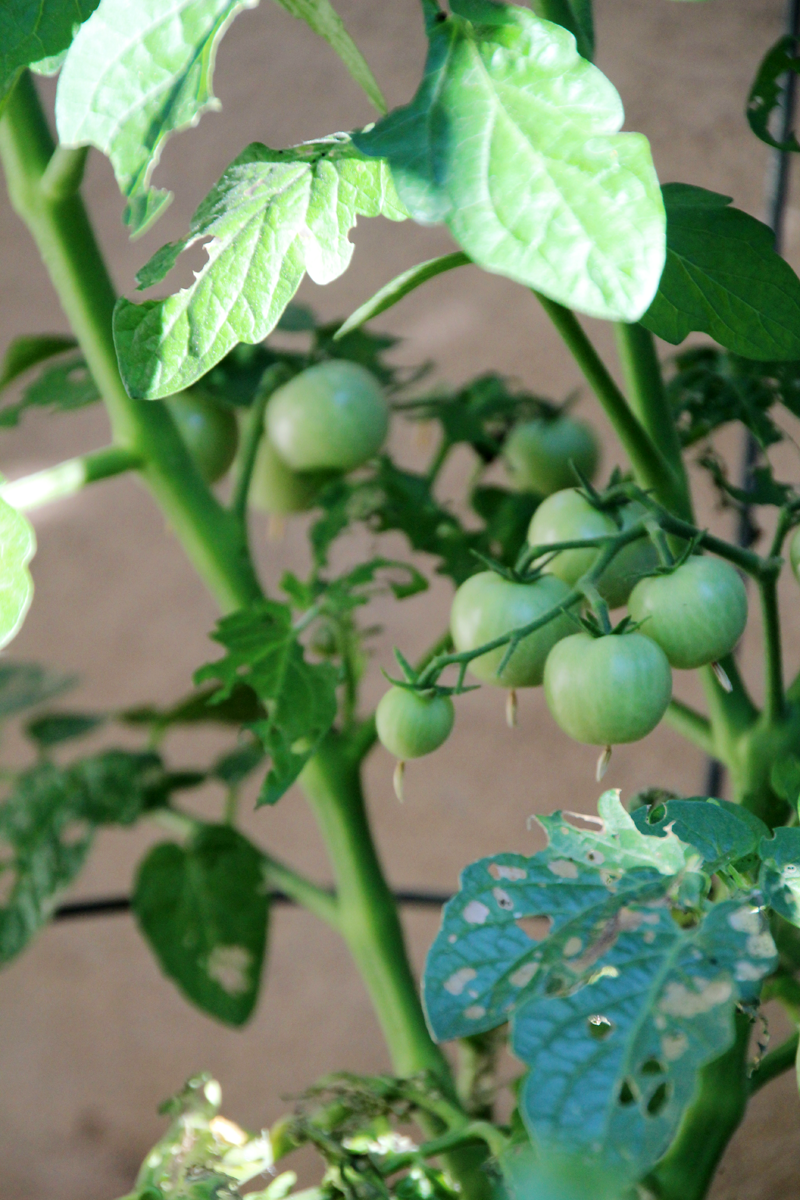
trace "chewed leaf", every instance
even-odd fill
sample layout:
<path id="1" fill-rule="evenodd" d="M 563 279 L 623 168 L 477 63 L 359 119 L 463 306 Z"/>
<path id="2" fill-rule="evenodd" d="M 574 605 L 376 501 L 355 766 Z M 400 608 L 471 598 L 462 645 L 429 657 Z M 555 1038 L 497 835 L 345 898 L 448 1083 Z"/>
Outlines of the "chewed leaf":
<path id="1" fill-rule="evenodd" d="M 75 28 L 88 18 L 97 6 L 98 0 L 72 0 L 66 5 L 63 0 L 18 0 L 14 3 L 0 4 L 0 111 L 20 72 L 24 67 L 37 64 L 42 60 L 60 55 L 72 42 Z"/>
<path id="2" fill-rule="evenodd" d="M 27 565 L 35 553 L 36 543 L 33 528 L 24 516 L 0 498 L 0 648 L 9 643 L 20 629 L 31 603 L 33 595 L 33 582 Z"/>
<path id="3" fill-rule="evenodd" d="M 604 969 L 588 985 L 568 993 L 546 995 L 541 988 L 519 1008 L 514 1018 L 513 1050 L 531 1069 L 521 1100 L 523 1116 L 534 1137 L 577 1151 L 588 1151 L 618 1165 L 620 1178 L 637 1179 L 661 1157 L 673 1138 L 696 1087 L 698 1070 L 725 1050 L 733 1040 L 736 1001 L 751 994 L 753 985 L 775 967 L 775 948 L 761 913 L 738 899 L 714 905 L 695 929 L 682 929 L 665 906 L 633 909 L 641 917 L 657 917 L 652 923 L 623 931 L 602 961 Z"/>
<path id="4" fill-rule="evenodd" d="M 786 261 L 774 250 L 774 235 L 768 227 L 751 216 L 730 206 L 730 198 L 686 184 L 668 184 L 662 189 L 667 212 L 667 259 L 654 301 L 640 321 L 648 329 L 673 345 L 682 342 L 691 331 L 705 332 L 733 353 L 755 360 L 792 360 L 800 358 L 800 280 Z"/>
<path id="5" fill-rule="evenodd" d="M 740 806 L 727 801 L 712 798 L 708 799 L 681 800 L 673 799 L 649 809 L 643 807 L 634 811 L 633 820 L 642 833 L 661 838 L 668 831 L 696 849 L 702 857 L 704 868 L 707 872 L 712 873 L 755 852 L 762 838 L 768 836 L 769 830 L 758 817 Z"/>
<path id="6" fill-rule="evenodd" d="M 596 317 L 636 321 L 648 307 L 658 286 L 665 255 L 665 215 L 648 142 L 641 134 L 619 132 L 623 121 L 622 102 L 613 86 L 598 69 L 579 56 L 572 34 L 520 7 L 475 0 L 453 0 L 449 18 L 429 8 L 429 54 L 424 77 L 412 102 L 354 138 L 360 149 L 389 161 L 402 200 L 412 217 L 422 223 L 446 222 L 457 243 L 478 265 L 538 290 L 557 301 Z"/>
<path id="7" fill-rule="evenodd" d="M 800 73 L 800 58 L 795 51 L 796 39 L 789 34 L 780 38 L 768 51 L 760 65 L 748 98 L 746 113 L 751 129 L 764 143 L 785 153 L 800 152 L 800 146 L 793 131 L 785 141 L 778 141 L 770 131 L 770 120 L 777 108 L 780 112 L 784 90 L 781 84 L 788 72 Z"/>
<path id="8" fill-rule="evenodd" d="M 349 135 L 343 134 L 278 152 L 254 142 L 232 163 L 194 214 L 188 238 L 162 248 L 139 273 L 140 287 L 150 287 L 165 277 L 182 251 L 206 237 L 208 261 L 191 286 L 166 299 L 135 304 L 121 298 L 115 311 L 114 334 L 124 382 L 130 394 L 138 398 L 160 398 L 189 386 L 221 360 L 239 342 L 258 343 L 274 329 L 307 272 L 316 284 L 329 284 L 348 268 L 354 247 L 348 236 L 359 215 L 402 220 L 406 216 L 397 196 L 386 164 L 368 158 L 355 149 Z"/>
<path id="9" fill-rule="evenodd" d="M 186 847 L 164 842 L 151 850 L 140 867 L 133 900 L 135 914 L 162 967 L 194 1004 L 231 1025 L 241 1025 L 250 1017 L 256 1003 L 267 938 L 268 896 L 260 851 L 230 826 L 205 826 Z"/>
<path id="10" fill-rule="evenodd" d="M 211 89 L 217 45 L 237 13 L 255 6 L 259 0 L 173 0 L 167 6 L 160 0 L 102 0 L 95 13 L 79 32 L 64 63 L 57 91 L 56 119 L 60 142 L 66 145 L 93 145 L 110 157 L 121 192 L 127 200 L 124 219 L 134 236 L 142 233 L 157 219 L 172 198 L 170 192 L 150 188 L 150 178 L 160 158 L 165 142 L 175 132 L 196 125 L 205 111 L 220 107 Z"/>
<path id="11" fill-rule="evenodd" d="M 762 861 L 759 883 L 766 903 L 793 925 L 800 926 L 800 827 L 780 827 L 775 830 L 772 838 L 766 837 L 761 841 L 759 851 Z"/>

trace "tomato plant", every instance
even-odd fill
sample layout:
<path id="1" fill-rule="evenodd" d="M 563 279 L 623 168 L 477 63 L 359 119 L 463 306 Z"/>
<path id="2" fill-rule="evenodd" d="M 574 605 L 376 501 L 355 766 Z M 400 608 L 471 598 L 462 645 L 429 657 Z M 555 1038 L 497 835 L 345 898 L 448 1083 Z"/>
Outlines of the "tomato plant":
<path id="1" fill-rule="evenodd" d="M 163 1108 L 171 1123 L 144 1163 L 127 1200 L 229 1200 L 304 1145 L 324 1160 L 319 1187 L 298 1191 L 292 1169 L 247 1196 L 323 1200 L 704 1200 L 752 1095 L 796 1064 L 800 1023 L 800 676 L 787 681 L 777 581 L 800 562 L 800 482 L 777 478 L 773 451 L 800 410 L 800 280 L 779 252 L 792 134 L 799 19 L 755 68 L 746 119 L 774 156 L 776 182 L 769 226 L 695 183 L 660 183 L 646 137 L 626 130 L 616 87 L 595 65 L 591 0 L 537 0 L 532 8 L 486 0 L 420 0 L 428 56 L 415 94 L 389 112 L 379 83 L 329 0 L 277 0 L 335 51 L 378 115 L 351 131 L 329 131 L 293 148 L 239 147 L 178 240 L 161 246 L 117 295 L 82 195 L 89 151 L 108 155 L 132 237 L 154 228 L 171 196 L 151 181 L 167 141 L 212 108 L 217 45 L 247 0 L 19 0 L 0 16 L 0 159 L 11 203 L 36 246 L 72 332 L 35 331 L 8 346 L 0 372 L 2 438 L 34 407 L 61 413 L 102 402 L 111 432 L 108 445 L 0 485 L 0 644 L 13 640 L 32 602 L 36 539 L 26 513 L 126 472 L 137 473 L 219 608 L 214 651 L 182 699 L 94 713 L 51 705 L 71 682 L 37 664 L 0 660 L 0 719 L 20 719 L 25 762 L 3 767 L 0 801 L 0 965 L 8 966 L 44 927 L 85 864 L 99 830 L 149 825 L 163 832 L 139 862 L 129 906 L 162 971 L 202 1013 L 238 1028 L 256 1011 L 275 895 L 318 916 L 350 951 L 385 1037 L 391 1074 L 326 1076 L 271 1130 L 253 1136 L 219 1115 L 220 1084 L 198 1074 Z M 365 763 L 379 740 L 399 760 L 470 748 L 454 717 L 473 681 L 509 688 L 543 686 L 553 720 L 571 739 L 603 747 L 639 741 L 663 720 L 712 761 L 715 795 L 606 791 L 580 826 L 570 808 L 539 818 L 548 844 L 533 855 L 512 849 L 469 864 L 445 909 L 419 987 L 405 945 L 399 902 L 382 869 L 364 792 Z M 590 424 L 496 372 L 426 387 L 427 367 L 399 369 L 375 321 L 438 275 L 458 270 L 466 288 L 482 269 L 533 296 L 570 353 L 594 405 Z M 295 298 L 304 278 L 327 286 L 349 268 L 358 218 L 443 226 L 454 248 L 391 279 L 342 321 L 322 322 Z M 369 712 L 374 624 L 364 610 L 424 592 L 432 572 L 453 588 L 450 628 L 427 630 L 429 650 L 413 663 L 396 647 L 401 676 Z M 293 804 L 292 789 L 305 795 L 331 865 L 330 889 L 273 855 L 268 822 L 241 821 L 241 802 Z M 270 591 L 252 543 L 258 512 L 300 513 L 305 562 Z M 224 752 L 189 769 L 172 735 L 203 724 L 230 738 Z M 437 430 L 426 463 L 397 458 L 388 426 L 405 418 Z M 729 538 L 722 504 L 710 524 L 697 515 L 690 461 L 742 520 Z M 752 1029 L 772 1000 L 782 1005 L 793 1032 L 756 1058 Z M 764 664 L 755 682 L 733 656 L 749 618 L 758 609 Z M 705 712 L 672 694 L 672 666 L 699 671 Z M 622 465 L 599 477 L 597 421 L 608 422 Z M 739 424 L 746 475 L 734 478 L 718 432 Z M 612 325 L 618 364 L 603 359 L 582 318 Z M 203 246 L 206 261 L 184 288 L 169 276 L 184 252 Z M 441 483 L 452 456 L 464 469 L 458 497 Z M 58 75 L 49 115 L 36 76 Z M 79 739 L 103 729 L 104 749 L 81 754 Z M 539 941 L 525 931 L 527 918 L 549 922 Z M 495 791 L 482 804 L 491 838 Z M 510 1085 L 505 1049 L 519 1065 Z M 441 1046 L 456 1043 L 458 1070 Z"/>

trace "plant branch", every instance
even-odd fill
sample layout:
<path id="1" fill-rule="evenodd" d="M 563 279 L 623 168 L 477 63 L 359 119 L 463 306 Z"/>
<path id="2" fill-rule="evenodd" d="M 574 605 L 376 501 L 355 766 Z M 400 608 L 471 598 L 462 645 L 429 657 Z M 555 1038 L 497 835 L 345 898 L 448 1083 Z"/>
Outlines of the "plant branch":
<path id="1" fill-rule="evenodd" d="M 637 419 L 572 311 L 534 291 L 534 295 L 540 302 L 561 336 L 605 411 L 630 460 L 634 473 L 642 487 L 651 490 L 667 508 L 686 518 L 691 517 L 684 488 L 671 466 Z"/>
<path id="2" fill-rule="evenodd" d="M 230 509 L 240 522 L 245 523 L 249 490 L 258 450 L 264 431 L 264 417 L 267 404 L 272 394 L 291 374 L 285 364 L 277 363 L 267 368 L 261 380 L 245 421 L 232 494 Z"/>
<path id="3" fill-rule="evenodd" d="M 340 931 L 337 901 L 334 893 L 315 884 L 289 866 L 265 854 L 264 859 L 265 876 L 269 884 L 289 897 L 325 922 L 336 931 Z"/>
<path id="4" fill-rule="evenodd" d="M 751 1096 L 780 1075 L 793 1068 L 796 1064 L 798 1056 L 798 1046 L 799 1036 L 796 1032 L 763 1058 L 750 1077 L 749 1086 Z"/>
<path id="5" fill-rule="evenodd" d="M 762 575 L 758 582 L 762 613 L 764 656 L 765 690 L 764 715 L 766 722 L 775 723 L 786 714 L 786 701 L 784 692 L 780 620 L 778 607 L 777 586 L 777 572 Z"/>
<path id="6" fill-rule="evenodd" d="M 225 612 L 244 606 L 262 594 L 237 520 L 219 504 L 201 478 L 165 404 L 133 400 L 126 394 L 118 368 L 112 333 L 112 317 L 116 296 L 82 201 L 76 193 L 51 197 L 44 192 L 43 180 L 56 150 L 30 74 L 26 72 L 19 79 L 0 118 L 0 155 L 12 204 L 32 235 L 106 406 L 115 444 L 143 458 L 142 474 L 187 554 Z"/>
<path id="7" fill-rule="evenodd" d="M 707 754 L 712 756 L 716 754 L 712 725 L 708 719 L 680 700 L 673 698 L 670 702 L 664 717 L 667 724 L 687 740 Z"/>
<path id="8" fill-rule="evenodd" d="M 0 498 L 20 511 L 30 511 L 54 501 L 76 494 L 88 484 L 139 468 L 143 465 L 143 456 L 132 450 L 114 445 L 61 463 L 33 474 L 0 484 Z"/>
<path id="9" fill-rule="evenodd" d="M 41 177 L 41 190 L 45 198 L 51 202 L 62 200 L 77 193 L 82 182 L 90 146 L 76 147 L 68 147 L 57 145 Z"/>

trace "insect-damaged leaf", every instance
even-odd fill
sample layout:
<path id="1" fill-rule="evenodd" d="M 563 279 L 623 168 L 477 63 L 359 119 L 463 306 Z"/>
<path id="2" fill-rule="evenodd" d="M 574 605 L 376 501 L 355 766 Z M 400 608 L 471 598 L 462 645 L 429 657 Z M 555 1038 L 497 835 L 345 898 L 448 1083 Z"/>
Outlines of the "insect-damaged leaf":
<path id="1" fill-rule="evenodd" d="M 132 905 L 140 926 L 164 970 L 195 1005 L 228 1024 L 241 1025 L 249 1018 L 255 1006 L 266 945 L 269 900 L 261 853 L 245 838 L 230 826 L 203 826 L 185 847 L 173 843 L 162 843 L 151 850 L 139 868 Z"/>
<path id="2" fill-rule="evenodd" d="M 695 848 L 702 857 L 704 870 L 710 874 L 756 852 L 760 842 L 769 832 L 766 826 L 758 817 L 741 806 L 724 800 L 699 798 L 687 800 L 674 799 L 655 805 L 650 809 L 642 806 L 632 814 L 635 823 L 642 833 L 662 837 L 669 830 L 682 841 Z"/>
<path id="3" fill-rule="evenodd" d="M 670 832 L 655 839 L 641 833 L 612 792 L 598 804 L 603 823 L 599 830 L 574 828 L 559 813 L 542 821 L 550 838 L 547 849 L 532 857 L 507 854 L 480 861 L 465 870 L 458 895 L 446 907 L 442 928 L 429 955 L 424 982 L 425 1005 L 434 1035 L 444 1040 L 485 1030 L 511 1019 L 514 1051 L 532 1070 L 520 1098 L 523 1117 L 535 1139 L 616 1162 L 622 1176 L 633 1178 L 651 1166 L 665 1150 L 693 1093 L 698 1068 L 724 1050 L 732 1038 L 734 1006 L 774 964 L 774 946 L 759 912 L 740 899 L 713 906 L 699 921 L 703 884 L 693 870 L 700 857 Z M 549 933 L 537 942 L 517 923 L 538 916 L 552 921 Z M 673 909 L 695 914 L 685 925 L 674 918 Z"/>
<path id="4" fill-rule="evenodd" d="M 282 151 L 273 151 L 258 143 L 251 144 L 228 168 L 194 214 L 187 239 L 164 246 L 138 274 L 140 287 L 150 287 L 165 277 L 182 251 L 207 237 L 208 261 L 190 286 L 166 299 L 134 304 L 121 298 L 115 311 L 114 334 L 124 382 L 132 397 L 156 399 L 189 386 L 219 362 L 238 342 L 257 343 L 274 329 L 307 272 L 316 284 L 329 284 L 347 269 L 354 249 L 348 235 L 359 215 L 402 220 L 406 215 L 397 197 L 386 164 L 363 156 L 345 133 Z"/>
<path id="5" fill-rule="evenodd" d="M 759 881 L 766 903 L 793 925 L 800 926 L 800 828 L 778 827 L 771 838 L 766 836 L 761 842 L 759 850 L 762 861 Z"/>
<path id="6" fill-rule="evenodd" d="M 800 280 L 786 261 L 774 251 L 774 235 L 767 226 L 730 205 L 730 198 L 690 185 L 674 183 L 662 188 L 667 212 L 667 259 L 654 301 L 641 320 L 642 325 L 673 345 L 682 342 L 691 331 L 705 332 L 733 353 L 757 360 L 790 360 L 800 358 Z"/>
<path id="7" fill-rule="evenodd" d="M 635 321 L 647 309 L 658 285 L 665 254 L 665 214 L 647 139 L 640 134 L 618 132 L 624 119 L 620 96 L 603 74 L 577 54 L 574 37 L 560 26 L 538 18 L 527 9 L 480 0 L 453 0 L 449 18 L 427 3 L 429 52 L 424 78 L 414 99 L 354 139 L 361 150 L 389 160 L 401 199 L 414 219 L 425 224 L 445 222 L 459 246 L 479 265 L 541 291 L 553 299 L 597 317 Z"/>
<path id="8" fill-rule="evenodd" d="M 210 679 L 218 680 L 223 684 L 212 700 L 223 702 L 239 684 L 246 682 L 264 704 L 267 716 L 248 725 L 261 740 L 272 762 L 258 803 L 274 804 L 295 780 L 335 718 L 337 673 L 329 664 L 308 664 L 292 627 L 291 611 L 287 606 L 271 601 L 264 601 L 251 608 L 234 613 L 221 620 L 213 637 L 229 651 L 225 657 L 200 669 L 194 677 L 197 684 Z"/>

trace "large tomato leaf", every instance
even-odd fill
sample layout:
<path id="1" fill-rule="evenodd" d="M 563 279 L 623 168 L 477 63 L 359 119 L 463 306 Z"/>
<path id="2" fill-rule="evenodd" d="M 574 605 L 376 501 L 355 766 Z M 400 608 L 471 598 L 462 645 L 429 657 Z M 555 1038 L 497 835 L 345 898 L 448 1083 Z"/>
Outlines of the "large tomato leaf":
<path id="1" fill-rule="evenodd" d="M 786 261 L 774 250 L 774 235 L 766 225 L 730 205 L 730 198 L 687 184 L 668 184 L 662 189 L 667 213 L 667 259 L 655 299 L 640 321 L 647 329 L 674 345 L 683 341 L 691 331 L 705 332 L 733 353 L 759 361 L 800 359 L 800 280 Z"/>
<path id="2" fill-rule="evenodd" d="M 578 55 L 574 37 L 560 26 L 540 19 L 526 9 L 479 0 L 454 0 L 449 18 L 426 3 L 430 49 L 423 80 L 413 101 L 354 138 L 363 151 L 389 160 L 402 201 L 414 219 L 422 223 L 446 222 L 457 243 L 477 264 L 538 290 L 555 300 L 595 316 L 632 321 L 641 316 L 653 298 L 664 263 L 666 218 L 647 139 L 636 133 L 618 133 L 623 121 L 623 108 L 616 90 L 600 71 Z"/>
<path id="3" fill-rule="evenodd" d="M 7 645 L 19 631 L 29 608 L 33 597 L 33 584 L 28 565 L 36 550 L 36 541 L 33 528 L 23 514 L 0 498 L 0 647 Z"/>
<path id="4" fill-rule="evenodd" d="M 702 857 L 704 869 L 709 875 L 757 852 L 762 838 L 769 836 L 769 829 L 758 817 L 741 806 L 725 800 L 696 798 L 687 800 L 673 799 L 655 805 L 650 809 L 642 807 L 632 813 L 634 822 L 642 833 L 663 837 L 669 831 L 682 841 L 695 848 Z"/>
<path id="5" fill-rule="evenodd" d="M 250 1018 L 256 1003 L 266 946 L 269 900 L 262 856 L 255 846 L 230 826 L 203 826 L 185 847 L 174 843 L 162 843 L 151 850 L 140 865 L 133 897 L 133 908 L 140 927 L 165 971 L 195 1005 L 221 1020 L 237 1027 Z"/>
<path id="6" fill-rule="evenodd" d="M 22 69 L 58 55 L 68 47 L 73 39 L 76 27 L 86 20 L 97 7 L 98 0 L 70 0 L 69 5 L 60 0 L 17 0 L 12 4 L 7 3 L 0 5 L 0 111 Z"/>
<path id="7" fill-rule="evenodd" d="M 579 830 L 560 813 L 541 820 L 548 834 L 549 847 L 532 857 L 504 854 L 480 861 L 465 870 L 458 895 L 448 904 L 425 969 L 424 994 L 429 1024 L 440 1041 L 481 1031 L 512 1020 L 514 1051 L 532 1070 L 520 1098 L 523 1116 L 535 1139 L 616 1162 L 621 1175 L 633 1178 L 648 1169 L 666 1149 L 694 1090 L 697 1070 L 731 1044 L 735 1003 L 752 997 L 756 984 L 774 966 L 775 950 L 760 911 L 741 898 L 710 907 L 701 899 L 706 888 L 696 871 L 701 856 L 667 829 L 657 838 L 641 832 L 612 792 L 599 801 L 600 827 Z M 519 923 L 529 918 L 548 918 L 550 931 L 538 941 Z M 682 909 L 693 919 L 675 920 Z"/>
<path id="8" fill-rule="evenodd" d="M 194 677 L 197 684 L 210 679 L 219 680 L 222 685 L 212 698 L 212 702 L 222 702 L 245 681 L 264 704 L 267 716 L 248 725 L 262 742 L 272 761 L 259 800 L 263 804 L 275 804 L 295 780 L 335 718 L 337 673 L 328 663 L 312 664 L 307 661 L 292 626 L 291 611 L 287 606 L 271 601 L 264 601 L 251 608 L 234 613 L 221 620 L 213 637 L 228 650 L 223 658 L 200 669 Z"/>
<path id="9" fill-rule="evenodd" d="M 359 215 L 405 219 L 386 165 L 358 152 L 345 133 L 282 151 L 273 151 L 258 143 L 251 144 L 230 166 L 194 214 L 188 238 L 162 248 L 139 273 L 140 288 L 149 287 L 165 277 L 182 251 L 207 237 L 208 261 L 189 287 L 164 300 L 150 300 L 138 305 L 121 298 L 115 313 L 115 340 L 124 382 L 131 396 L 156 399 L 188 386 L 216 365 L 238 342 L 258 343 L 273 330 L 307 272 L 317 284 L 328 284 L 347 270 L 354 248 L 348 236 Z"/>

